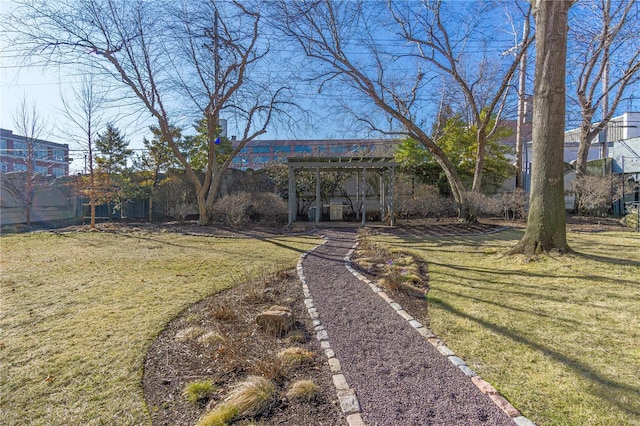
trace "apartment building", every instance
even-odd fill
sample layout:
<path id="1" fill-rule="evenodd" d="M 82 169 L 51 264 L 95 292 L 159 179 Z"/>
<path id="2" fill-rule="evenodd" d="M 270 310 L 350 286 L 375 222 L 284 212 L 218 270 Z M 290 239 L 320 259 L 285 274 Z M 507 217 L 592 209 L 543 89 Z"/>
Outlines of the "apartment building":
<path id="1" fill-rule="evenodd" d="M 69 145 L 57 143 L 40 139 L 30 140 L 26 137 L 14 134 L 12 130 L 4 129 L 0 129 L 0 171 L 6 173 L 10 172 L 25 171 L 27 170 L 28 161 L 32 161 L 34 173 L 45 175 L 49 175 L 60 177 L 69 175 Z"/>

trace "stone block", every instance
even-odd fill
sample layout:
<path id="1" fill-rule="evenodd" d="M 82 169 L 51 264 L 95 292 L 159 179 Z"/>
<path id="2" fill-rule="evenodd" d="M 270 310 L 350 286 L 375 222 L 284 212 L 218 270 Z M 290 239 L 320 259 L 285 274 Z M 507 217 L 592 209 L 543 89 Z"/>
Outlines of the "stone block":
<path id="1" fill-rule="evenodd" d="M 505 398 L 500 395 L 489 395 L 489 396 L 497 406 L 501 409 L 508 415 L 513 418 L 520 416 L 520 412 L 508 402 Z"/>
<path id="2" fill-rule="evenodd" d="M 487 395 L 498 395 L 498 392 L 492 385 L 485 381 L 480 377 L 476 376 L 471 379 L 474 384 L 479 388 L 481 392 Z"/>
<path id="3" fill-rule="evenodd" d="M 449 356 L 448 359 L 451 363 L 458 367 L 463 366 L 463 365 L 466 366 L 466 363 L 460 358 L 456 356 Z"/>
<path id="4" fill-rule="evenodd" d="M 350 426 L 366 426 L 366 425 L 363 420 L 360 413 L 357 413 L 346 416 L 347 425 Z"/>
<path id="5" fill-rule="evenodd" d="M 441 354 L 448 357 L 451 356 L 455 356 L 455 353 L 446 346 L 444 345 L 440 345 L 442 346 L 438 346 L 437 349 Z"/>
<path id="6" fill-rule="evenodd" d="M 536 426 L 535 423 L 526 417 L 522 416 L 518 416 L 511 419 L 519 426 Z"/>
<path id="7" fill-rule="evenodd" d="M 408 321 L 411 321 L 415 319 L 409 314 L 409 313 L 402 309 L 396 311 L 401 317 Z"/>
<path id="8" fill-rule="evenodd" d="M 337 374 L 332 376 L 333 382 L 335 386 L 338 391 L 348 390 L 349 388 L 348 384 L 347 384 L 345 376 L 342 374 Z"/>
<path id="9" fill-rule="evenodd" d="M 337 358 L 333 357 L 330 357 L 328 361 L 330 368 L 331 372 L 335 374 L 340 373 L 341 371 L 341 366 L 340 362 Z"/>
<path id="10" fill-rule="evenodd" d="M 272 306 L 272 307 L 256 316 L 255 322 L 267 332 L 275 334 L 280 334 L 288 332 L 292 327 L 294 323 L 294 318 L 290 308 L 282 306 Z"/>
<path id="11" fill-rule="evenodd" d="M 342 412 L 346 415 L 358 413 L 360 412 L 360 408 L 359 403 L 354 391 L 350 389 L 346 390 L 340 391 L 337 393 Z"/>

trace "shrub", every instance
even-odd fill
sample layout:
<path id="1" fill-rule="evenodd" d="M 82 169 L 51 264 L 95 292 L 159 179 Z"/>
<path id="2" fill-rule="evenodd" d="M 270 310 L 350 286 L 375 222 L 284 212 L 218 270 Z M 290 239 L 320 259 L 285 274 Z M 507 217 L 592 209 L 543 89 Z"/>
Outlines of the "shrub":
<path id="1" fill-rule="evenodd" d="M 579 214 L 594 215 L 605 215 L 609 210 L 612 204 L 621 198 L 621 190 L 622 184 L 620 176 L 603 176 L 587 175 L 576 179 L 573 183 L 572 187 L 576 197 L 576 209 Z"/>
<path id="2" fill-rule="evenodd" d="M 313 400 L 318 393 L 319 387 L 316 383 L 310 380 L 300 380 L 293 383 L 289 389 L 286 394 L 287 398 L 292 400 L 309 401 Z"/>
<path id="3" fill-rule="evenodd" d="M 449 201 L 440 195 L 436 187 L 420 183 L 413 182 L 408 179 L 401 179 L 396 183 L 395 208 L 398 216 L 402 218 L 426 218 L 432 216 L 439 217 L 447 215 L 450 211 Z"/>
<path id="4" fill-rule="evenodd" d="M 243 192 L 225 196 L 217 201 L 212 208 L 210 213 L 214 221 L 236 228 L 251 222 L 263 222 L 271 224 L 284 224 L 288 219 L 287 203 L 276 194 L 272 193 L 258 193 L 251 194 Z"/>
<path id="5" fill-rule="evenodd" d="M 501 211 L 501 215 L 505 220 L 516 219 L 524 220 L 526 217 L 528 209 L 528 196 L 522 189 L 518 188 L 513 191 L 499 194 L 494 197 L 494 200 L 497 206 Z"/>
<path id="6" fill-rule="evenodd" d="M 183 394 L 187 399 L 190 403 L 195 403 L 201 400 L 209 397 L 217 388 L 212 381 L 208 380 L 203 381 L 196 381 L 188 383 L 183 390 Z"/>
<path id="7" fill-rule="evenodd" d="M 501 209 L 499 205 L 496 200 L 488 197 L 483 194 L 474 192 L 466 192 L 465 197 L 467 204 L 472 212 L 472 216 L 477 218 L 483 215 L 487 215 L 496 216 L 501 214 Z"/>

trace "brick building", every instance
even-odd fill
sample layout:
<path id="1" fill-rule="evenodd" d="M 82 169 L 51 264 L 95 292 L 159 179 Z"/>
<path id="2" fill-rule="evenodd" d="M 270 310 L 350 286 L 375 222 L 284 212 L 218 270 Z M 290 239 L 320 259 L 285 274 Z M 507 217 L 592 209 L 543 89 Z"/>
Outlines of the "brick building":
<path id="1" fill-rule="evenodd" d="M 391 139 L 347 139 L 325 140 L 319 139 L 317 140 L 255 140 L 248 143 L 233 160 L 231 167 L 244 170 L 249 169 L 259 169 L 272 162 L 285 162 L 288 157 L 333 157 L 376 156 L 392 155 L 394 149 L 399 141 Z"/>
<path id="2" fill-rule="evenodd" d="M 30 155 L 29 152 L 29 142 L 32 142 L 32 151 L 31 156 L 33 163 L 33 169 L 34 173 L 59 177 L 69 175 L 69 145 L 52 142 L 40 139 L 36 139 L 31 141 L 27 137 L 16 135 L 10 130 L 4 129 L 0 129 L 0 171 L 5 173 L 9 172 L 26 171 Z"/>

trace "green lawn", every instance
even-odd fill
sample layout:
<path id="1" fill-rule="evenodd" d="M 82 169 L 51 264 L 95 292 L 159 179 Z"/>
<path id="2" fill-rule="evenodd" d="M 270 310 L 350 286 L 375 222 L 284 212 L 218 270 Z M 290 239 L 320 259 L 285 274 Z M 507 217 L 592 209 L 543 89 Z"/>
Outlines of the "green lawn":
<path id="1" fill-rule="evenodd" d="M 168 233 L 75 233 L 59 235 L 47 232 L 27 235 L 7 235 L 0 237 L 0 364 L 0 425 L 131 425 L 150 424 L 141 386 L 142 369 L 146 351 L 156 335 L 185 307 L 209 295 L 229 287 L 243 279 L 270 271 L 294 267 L 300 254 L 318 243 L 317 239 L 302 237 L 285 237 L 268 240 L 244 240 L 186 236 Z"/>
<path id="2" fill-rule="evenodd" d="M 488 236 L 421 239 L 378 238 L 390 245 L 414 252 L 429 261 L 431 285 L 429 308 L 432 329 L 481 376 L 491 383 L 525 415 L 540 425 L 640 425 L 640 234 L 620 232 L 592 233 L 569 233 L 569 243 L 578 254 L 556 257 L 548 257 L 528 262 L 522 257 L 504 257 L 503 253 L 521 238 L 521 231 L 512 230 Z"/>

